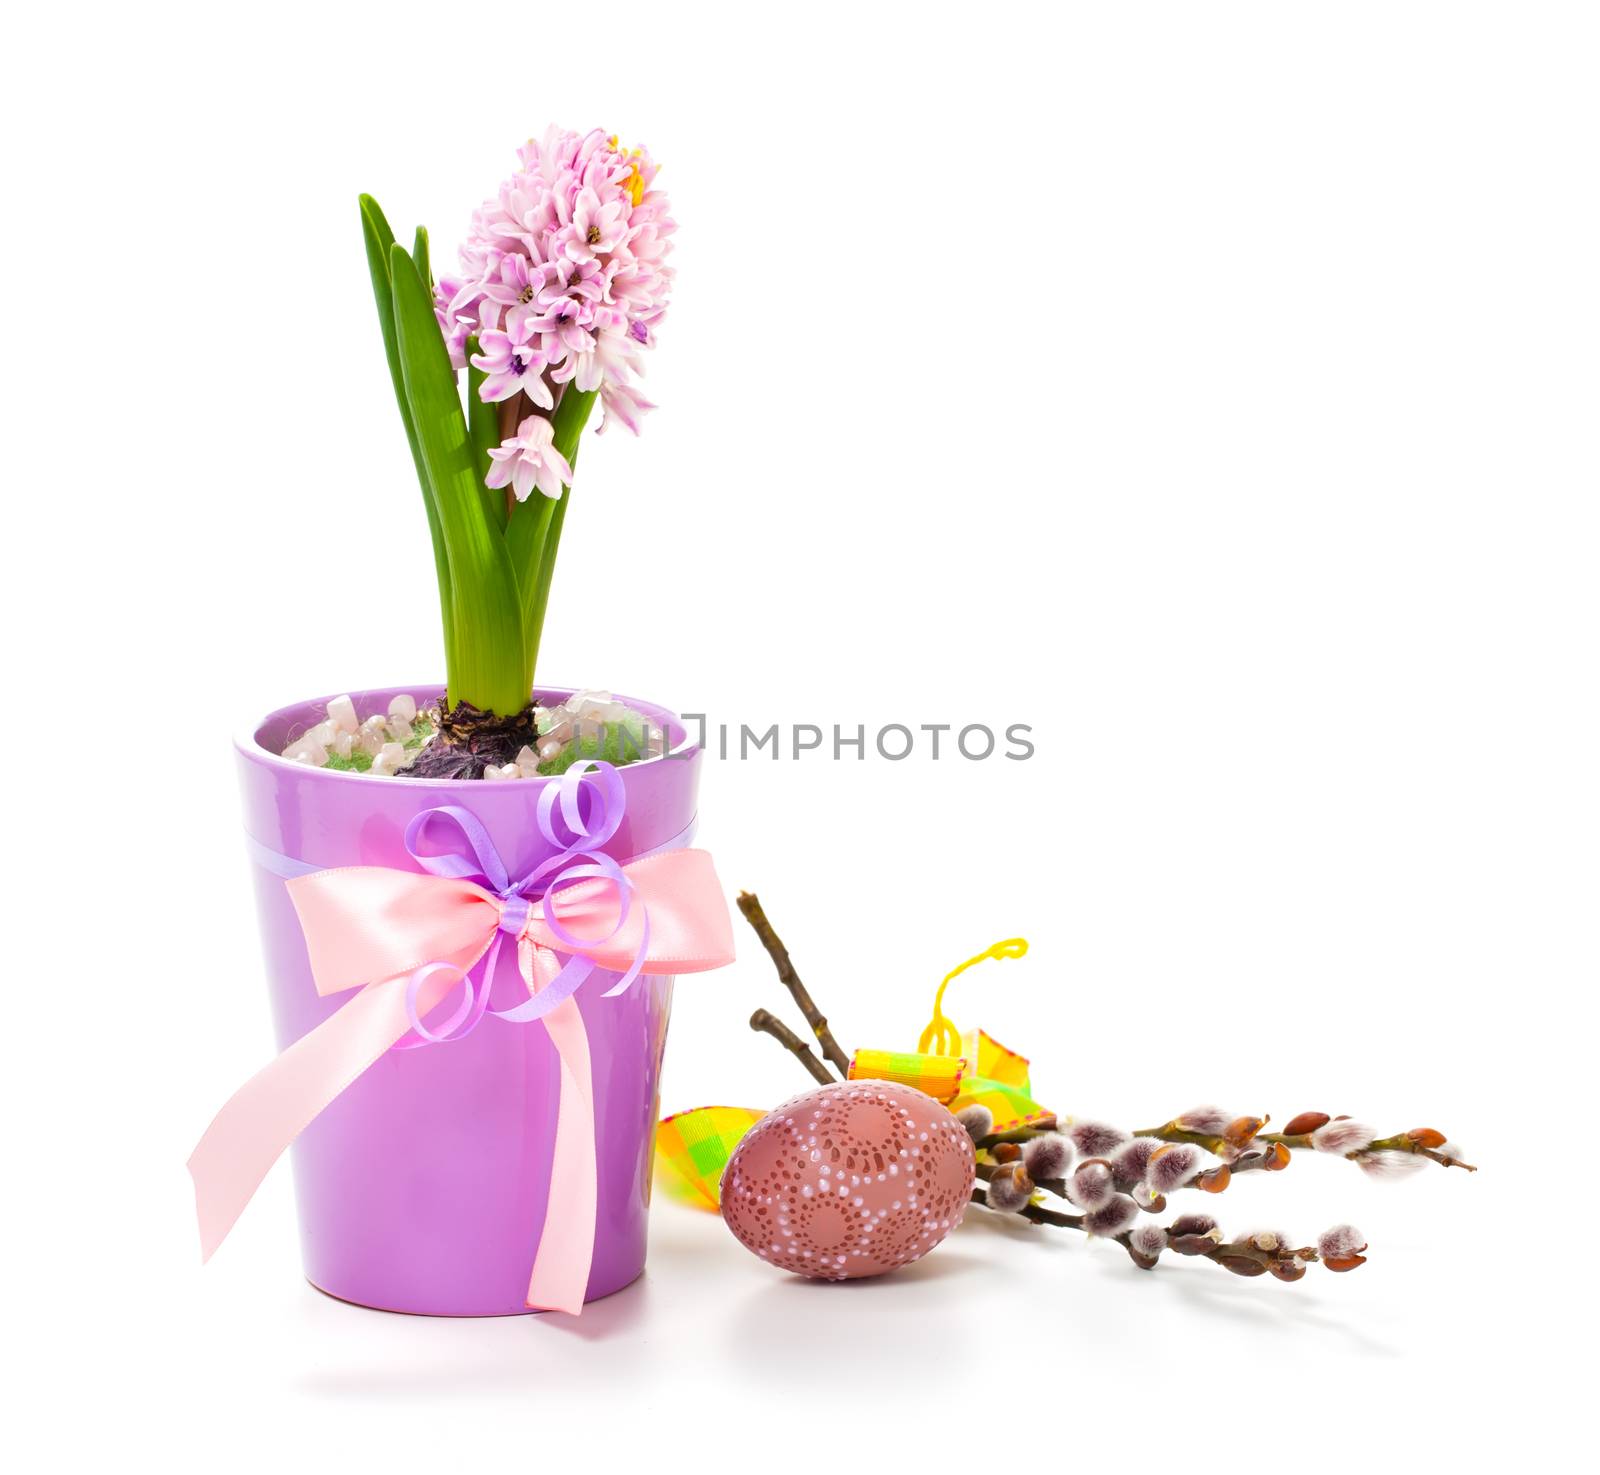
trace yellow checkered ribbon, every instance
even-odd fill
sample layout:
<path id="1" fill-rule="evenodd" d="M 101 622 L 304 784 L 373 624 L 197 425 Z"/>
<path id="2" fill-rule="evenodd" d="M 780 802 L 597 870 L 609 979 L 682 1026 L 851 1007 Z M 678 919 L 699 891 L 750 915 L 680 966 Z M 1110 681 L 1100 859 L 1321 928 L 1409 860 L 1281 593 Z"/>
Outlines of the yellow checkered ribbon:
<path id="1" fill-rule="evenodd" d="M 949 1103 L 958 1096 L 966 1070 L 966 1062 L 964 1058 L 908 1052 L 858 1050 L 852 1058 L 849 1070 L 849 1079 L 878 1079 L 899 1083 L 920 1091 L 943 1103 Z"/>
<path id="2" fill-rule="evenodd" d="M 720 1176 L 738 1141 L 767 1113 L 746 1108 L 714 1106 L 681 1112 L 660 1121 L 656 1135 L 656 1181 L 664 1193 L 678 1202 L 715 1211 L 720 1207 Z"/>
<path id="3" fill-rule="evenodd" d="M 1030 1089 L 1030 1060 L 1004 1046 L 980 1029 L 973 1029 L 963 1036 L 963 1048 L 977 1063 L 977 1074 L 991 1081 L 1026 1092 Z"/>

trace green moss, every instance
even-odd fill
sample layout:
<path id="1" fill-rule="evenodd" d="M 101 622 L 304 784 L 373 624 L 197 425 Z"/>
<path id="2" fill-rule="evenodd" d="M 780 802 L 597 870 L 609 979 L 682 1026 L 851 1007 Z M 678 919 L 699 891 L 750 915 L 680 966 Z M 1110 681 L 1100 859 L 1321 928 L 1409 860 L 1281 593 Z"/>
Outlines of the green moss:
<path id="1" fill-rule="evenodd" d="M 373 756 L 356 747 L 347 759 L 330 752 L 326 765 L 329 770 L 364 773 L 371 769 Z M 412 725 L 412 737 L 402 745 L 406 751 L 418 750 L 434 731 L 432 721 L 420 716 Z"/>
<path id="2" fill-rule="evenodd" d="M 543 776 L 556 776 L 564 773 L 573 763 L 586 759 L 600 759 L 621 767 L 646 757 L 646 723 L 642 717 L 631 715 L 620 722 L 603 725 L 598 734 L 581 738 L 569 744 L 554 758 L 540 765 L 538 771 Z"/>

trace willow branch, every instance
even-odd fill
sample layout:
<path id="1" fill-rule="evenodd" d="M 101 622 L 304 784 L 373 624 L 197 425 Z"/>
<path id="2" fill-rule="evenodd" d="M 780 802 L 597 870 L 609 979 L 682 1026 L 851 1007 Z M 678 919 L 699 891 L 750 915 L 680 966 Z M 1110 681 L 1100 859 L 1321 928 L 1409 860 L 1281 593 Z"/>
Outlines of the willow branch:
<path id="1" fill-rule="evenodd" d="M 833 1078 L 807 1045 L 777 1018 L 764 1009 L 757 1009 L 750 1018 L 749 1024 L 752 1030 L 770 1035 L 794 1055 L 815 1080 L 824 1085 L 834 1084 Z"/>
<path id="2" fill-rule="evenodd" d="M 1014 1212 L 1011 1216 L 1023 1218 L 1031 1222 L 1059 1227 L 1082 1230 L 1083 1216 L 1062 1213 L 1030 1202 Z M 986 1195 L 982 1189 L 974 1188 L 970 1202 L 988 1208 Z"/>
<path id="3" fill-rule="evenodd" d="M 1235 1274 L 1251 1277 L 1269 1273 L 1279 1279 L 1292 1282 L 1303 1277 L 1307 1265 L 1321 1259 L 1315 1248 L 1264 1250 L 1247 1240 L 1223 1243 L 1209 1242 L 1206 1236 L 1185 1235 L 1177 1238 L 1173 1252 L 1190 1257 L 1206 1259 Z M 1030 1202 L 1009 1213 L 1030 1222 L 1075 1230 L 1088 1234 L 1084 1226 L 1084 1216 L 1061 1213 Z M 1140 1269 L 1154 1269 L 1158 1256 L 1141 1254 L 1134 1246 L 1131 1232 L 1125 1231 L 1109 1238 L 1120 1245 Z M 975 1187 L 970 1198 L 974 1205 L 990 1208 L 984 1189 Z M 990 1210 L 1002 1214 L 1007 1211 Z"/>
<path id="4" fill-rule="evenodd" d="M 991 1150 L 995 1147 L 1004 1144 L 1012 1144 L 1023 1145 L 1040 1137 L 1056 1134 L 1057 1128 L 1053 1125 L 1039 1125 L 1014 1129 L 1001 1133 L 990 1133 L 975 1140 L 976 1150 Z"/>
<path id="5" fill-rule="evenodd" d="M 1469 1172 L 1477 1171 L 1476 1166 L 1441 1151 L 1415 1143 L 1406 1133 L 1375 1140 L 1367 1151 L 1403 1151 L 1427 1158 L 1446 1167 L 1459 1167 Z M 1285 1144 L 1292 1147 L 1298 1144 L 1292 1139 Z"/>
<path id="6" fill-rule="evenodd" d="M 1164 1141 L 1186 1143 L 1198 1146 L 1232 1164 L 1236 1171 L 1261 1164 L 1236 1161 L 1241 1148 L 1220 1136 L 1183 1129 L 1171 1121 L 1159 1127 L 1136 1129 L 1135 1136 L 1156 1137 Z M 1475 1166 L 1444 1152 L 1418 1143 L 1408 1134 L 1402 1133 L 1374 1140 L 1359 1150 L 1343 1155 L 1357 1162 L 1364 1154 L 1379 1152 L 1403 1152 L 1426 1158 L 1446 1167 L 1458 1167 L 1470 1172 L 1477 1171 Z M 1279 1145 L 1291 1151 L 1316 1151 L 1312 1132 L 1294 1134 L 1259 1132 L 1250 1141 Z"/>
<path id="7" fill-rule="evenodd" d="M 787 950 L 765 915 L 757 897 L 753 893 L 741 892 L 737 900 L 739 910 L 754 930 L 774 962 L 780 980 L 788 990 L 818 1040 L 823 1054 L 837 1069 L 841 1079 L 848 1079 L 850 1060 L 829 1031 L 827 1020 L 817 1008 L 796 972 Z"/>

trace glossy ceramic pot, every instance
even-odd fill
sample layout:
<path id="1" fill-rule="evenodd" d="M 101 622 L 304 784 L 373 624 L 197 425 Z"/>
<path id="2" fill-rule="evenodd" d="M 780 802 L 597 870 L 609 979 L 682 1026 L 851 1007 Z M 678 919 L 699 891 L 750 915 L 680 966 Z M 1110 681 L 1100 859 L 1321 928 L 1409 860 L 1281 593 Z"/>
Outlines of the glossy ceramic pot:
<path id="1" fill-rule="evenodd" d="M 392 1050 L 349 1085 L 301 1134 L 292 1151 L 304 1269 L 311 1283 L 335 1297 L 376 1308 L 420 1314 L 474 1316 L 524 1313 L 530 1268 L 545 1218 L 558 1094 L 557 1056 L 544 1028 L 489 1019 L 467 1036 L 422 1049 Z M 325 716 L 325 698 L 274 711 L 237 743 L 247 833 L 279 1049 L 285 1048 L 339 1009 L 343 997 L 318 997 L 284 877 L 307 868 L 368 865 L 414 868 L 401 841 L 408 820 L 421 810 L 446 803 L 466 807 L 481 821 L 512 874 L 523 874 L 553 852 L 533 818 L 544 780 L 446 781 L 382 778 L 308 767 L 278 757 L 284 745 Z M 602 972 L 576 995 L 587 1031 L 593 1066 L 598 1168 L 598 1223 L 587 1300 L 597 1299 L 631 1283 L 643 1271 L 660 1068 L 671 1003 L 672 979 L 644 976 L 617 998 L 602 997 L 617 975 Z M 701 757 L 674 715 L 652 703 L 621 697 L 669 734 L 668 753 L 618 769 L 626 797 L 625 818 L 605 850 L 621 863 L 692 839 Z M 439 695 L 439 687 L 418 686 L 351 692 L 360 714 L 386 710 L 391 696 L 404 689 L 422 706 Z M 496 1002 L 519 997 L 513 949 L 502 949 Z M 539 699 L 561 701 L 569 690 L 539 689 Z"/>

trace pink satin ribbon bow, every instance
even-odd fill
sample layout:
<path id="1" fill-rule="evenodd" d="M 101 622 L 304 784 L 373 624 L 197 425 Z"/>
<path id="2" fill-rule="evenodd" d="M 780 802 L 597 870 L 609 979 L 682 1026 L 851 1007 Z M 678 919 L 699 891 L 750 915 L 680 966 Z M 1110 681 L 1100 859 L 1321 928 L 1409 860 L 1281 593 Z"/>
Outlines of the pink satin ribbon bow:
<path id="1" fill-rule="evenodd" d="M 466 809 L 445 805 L 418 813 L 405 830 L 406 847 L 423 872 L 359 866 L 316 871 L 286 882 L 304 931 L 315 987 L 324 996 L 353 989 L 361 992 L 248 1081 L 218 1113 L 188 1161 L 196 1188 L 203 1257 L 209 1260 L 279 1156 L 326 1106 L 390 1048 L 414 1048 L 462 1038 L 488 1014 L 515 1024 L 542 1020 L 558 1052 L 561 1074 L 549 1200 L 526 1296 L 528 1307 L 580 1313 L 591 1267 L 597 1202 L 593 1092 L 586 1030 L 572 994 L 597 967 L 623 974 L 606 997 L 625 991 L 641 973 L 674 974 L 714 969 L 734 960 L 731 922 L 709 855 L 698 850 L 668 850 L 621 865 L 599 850 L 617 831 L 626 798 L 611 764 L 577 764 L 539 793 L 538 828 L 560 852 L 512 881 L 482 824 Z M 530 997 L 504 1010 L 488 1007 L 500 947 L 508 937 L 516 943 L 518 969 Z M 420 850 L 430 826 L 453 825 L 472 855 Z M 426 1018 L 460 982 L 463 998 L 445 1021 L 431 1026 Z"/>

